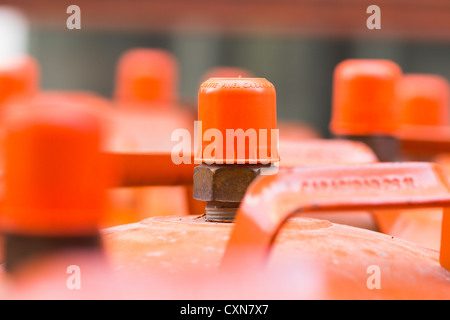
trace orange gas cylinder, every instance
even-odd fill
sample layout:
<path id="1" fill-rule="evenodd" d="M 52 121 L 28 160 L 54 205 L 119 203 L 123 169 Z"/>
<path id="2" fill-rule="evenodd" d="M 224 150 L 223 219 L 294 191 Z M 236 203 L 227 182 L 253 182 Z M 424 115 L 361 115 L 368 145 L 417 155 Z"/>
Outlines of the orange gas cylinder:
<path id="1" fill-rule="evenodd" d="M 402 160 L 435 160 L 442 163 L 445 169 L 445 155 L 439 156 L 439 153 L 446 151 L 444 140 L 450 138 L 448 113 L 449 103 L 449 85 L 447 80 L 441 76 L 429 74 L 405 74 L 397 85 L 397 100 L 399 112 L 399 127 L 396 134 L 400 142 L 399 154 Z M 389 216 L 375 214 L 381 231 L 397 237 L 415 242 L 430 248 L 439 249 L 441 230 L 442 211 L 431 208 L 418 210 L 394 212 Z M 422 147 L 431 141 L 435 141 L 425 148 Z M 441 141 L 441 146 L 436 145 Z"/>
<path id="2" fill-rule="evenodd" d="M 405 223 L 396 223 L 395 228 L 393 226 L 400 213 L 401 212 L 395 211 L 389 215 L 385 213 L 377 218 L 378 226 L 374 225 L 373 220 L 368 213 L 361 213 L 360 218 L 356 215 L 350 216 L 346 214 L 339 216 L 335 214 L 331 216 L 323 215 L 321 217 L 326 217 L 336 222 L 365 227 L 369 229 L 379 229 L 387 233 L 392 234 L 393 231 L 396 236 L 402 235 L 408 239 L 413 240 L 412 234 L 416 233 L 416 241 L 423 244 L 436 248 L 438 243 L 439 236 L 439 232 L 433 231 L 433 237 L 425 236 L 423 232 L 415 232 L 416 229 L 421 230 L 420 226 L 411 225 L 411 222 Z M 309 164 L 321 163 L 321 159 L 312 157 L 308 160 L 297 155 L 292 157 L 288 155 L 291 150 L 295 150 L 291 144 L 289 147 L 285 148 L 280 151 L 283 160 L 283 153 L 286 152 L 286 156 L 285 161 L 281 161 L 280 167 L 286 166 L 303 165 Z M 409 214 L 411 217 L 416 216 L 418 217 L 414 220 L 422 224 L 427 223 L 429 227 L 432 225 L 434 230 L 440 230 L 435 226 L 440 224 L 440 213 L 438 212 L 424 216 L 420 211 L 416 215 L 413 211 Z M 322 154 L 330 158 L 324 163 L 328 164 L 332 163 L 330 155 L 325 152 Z M 303 150 L 307 150 L 316 143 L 313 142 L 308 148 L 305 144 L 298 146 L 301 148 L 306 148 Z M 344 157 L 341 160 L 333 163 L 341 163 L 345 162 Z M 292 161 L 289 165 L 289 158 Z M 326 147 L 323 151 L 328 150 Z M 318 145 L 323 147 L 320 143 Z"/>
<path id="3" fill-rule="evenodd" d="M 346 165 L 311 168 L 280 169 L 278 174 L 257 178 L 246 193 L 234 223 L 214 223 L 205 221 L 203 217 L 153 217 L 138 223 L 110 228 L 103 231 L 103 238 L 113 265 L 119 273 L 148 274 L 161 273 L 177 279 L 179 293 L 174 297 L 199 298 L 235 297 L 251 299 L 255 297 L 271 297 L 270 293 L 256 292 L 262 287 L 269 288 L 284 298 L 341 299 L 449 299 L 450 295 L 448 223 L 444 221 L 441 252 L 380 233 L 310 218 L 289 218 L 299 211 L 306 211 L 313 217 L 313 211 L 354 210 L 381 210 L 430 206 L 447 207 L 450 203 L 450 191 L 446 177 L 437 166 L 426 163 Z M 264 272 L 267 282 L 263 285 L 252 282 Z M 230 294 L 221 280 L 226 279 L 237 292 Z M 194 276 L 201 273 L 210 283 L 206 284 Z M 252 286 L 236 290 L 249 280 Z M 198 284 L 185 290 L 186 282 Z M 305 280 L 305 272 L 309 273 L 310 281 Z M 192 282 L 185 280 L 189 276 L 193 276 Z M 273 276 L 277 283 L 268 280 Z M 239 287 L 235 279 L 242 281 Z M 281 275 L 275 272 L 283 270 Z"/>
<path id="4" fill-rule="evenodd" d="M 3 289 L 6 281 L 7 297 L 13 297 L 22 286 L 26 288 L 34 283 L 34 278 L 39 282 L 41 269 L 45 273 L 45 261 L 55 256 L 53 267 L 57 265 L 64 268 L 54 269 L 53 279 L 64 279 L 64 285 L 68 268 L 75 267 L 86 271 L 94 269 L 97 274 L 106 274 L 104 259 L 99 249 L 101 241 L 98 229 L 107 208 L 105 190 L 112 182 L 114 172 L 100 151 L 103 134 L 102 122 L 90 105 L 85 106 L 74 100 L 62 99 L 57 93 L 57 97 L 41 95 L 32 100 L 22 101 L 20 105 L 10 104 L 6 109 L 2 120 L 5 136 L 3 148 L 5 152 L 5 190 L 1 207 L 0 220 L 0 228 L 4 241 L 5 271 L 8 275 L 3 275 Z M 96 289 L 91 277 L 91 284 L 87 286 Z"/>
<path id="5" fill-rule="evenodd" d="M 391 61 L 383 60 L 346 60 L 337 66 L 334 74 L 333 91 L 333 113 L 330 128 L 334 134 L 364 142 L 370 146 L 382 161 L 415 160 L 431 160 L 430 154 L 436 153 L 444 131 L 449 129 L 443 126 L 447 121 L 448 95 L 448 85 L 442 77 L 430 75 L 403 75 L 399 67 Z M 426 215 L 422 215 L 421 210 L 408 212 L 394 210 L 388 214 L 384 213 L 380 215 L 375 213 L 377 229 L 382 232 L 413 241 L 434 248 L 438 248 L 441 213 L 432 210 Z M 424 111 L 428 115 L 421 115 Z M 435 141 L 430 145 L 431 140 Z"/>
<path id="6" fill-rule="evenodd" d="M 151 218 L 138 223 L 110 228 L 104 231 L 104 238 L 111 260 L 118 270 L 125 273 L 153 272 L 160 269 L 176 274 L 192 270 L 209 272 L 218 268 L 239 278 L 239 274 L 248 275 L 247 269 L 258 272 L 262 267 L 278 231 L 289 216 L 299 211 L 374 211 L 404 208 L 448 205 L 449 200 L 447 178 L 438 168 L 428 164 L 374 164 L 288 169 L 281 168 L 278 174 L 258 177 L 250 186 L 239 206 L 236 223 L 213 223 L 203 216 L 186 218 L 179 217 Z M 439 266 L 439 252 L 386 235 L 320 220 L 303 217 L 292 220 L 286 226 L 285 237 L 277 239 L 272 257 L 278 267 L 300 260 L 321 266 L 318 278 L 324 286 L 314 285 L 324 297 L 347 298 L 409 298 L 413 297 L 448 298 L 450 293 L 446 270 Z M 225 110 L 227 95 L 231 95 L 235 103 L 241 95 L 247 97 L 239 81 L 253 82 L 248 79 L 210 79 L 202 85 L 208 96 L 200 100 L 201 109 L 215 105 L 219 111 Z M 239 157 L 236 148 L 232 158 L 220 156 L 210 150 L 204 156 L 208 146 L 201 144 L 199 156 L 203 161 L 220 160 L 236 163 L 249 161 L 249 156 L 260 152 L 246 147 L 244 157 Z M 387 290 L 373 291 L 368 282 L 368 271 L 370 267 L 387 270 Z M 201 130 L 231 128 L 236 126 L 231 117 L 226 117 L 226 126 L 212 112 L 199 113 L 200 119 L 206 121 Z M 220 84 L 226 84 L 222 105 L 216 105 L 218 100 L 207 103 L 215 94 Z M 254 117 L 255 127 L 260 128 L 261 124 L 273 129 L 270 113 L 265 112 L 260 122 Z M 441 263 L 448 268 L 448 239 L 442 239 Z M 431 294 L 425 295 L 422 289 L 418 290 L 417 286 L 422 280 L 432 284 Z M 271 85 L 260 85 L 266 89 L 251 94 L 271 97 Z M 267 101 L 260 108 L 272 110 L 273 104 Z M 298 274 L 285 272 L 287 282 Z M 247 111 L 230 109 L 231 115 Z M 403 278 L 408 271 L 412 278 Z M 249 99 L 246 105 L 253 105 Z M 259 80 L 254 83 L 266 83 Z"/>
<path id="7" fill-rule="evenodd" d="M 275 120 L 273 86 L 263 79 L 243 78 L 237 78 L 213 78 L 203 83 L 200 89 L 199 120 L 199 130 L 198 138 L 202 138 L 199 151 L 207 151 L 208 155 L 204 162 L 218 161 L 225 163 L 231 160 L 223 158 L 228 143 L 226 140 L 230 130 L 234 134 L 240 130 L 246 135 L 254 133 L 254 137 L 246 137 L 257 140 L 256 146 L 272 141 L 278 141 L 276 136 L 271 137 L 266 134 L 277 130 Z M 340 140 L 329 141 L 317 139 L 305 140 L 279 139 L 281 159 L 279 166 L 284 167 L 354 163 L 365 163 L 377 161 L 376 157 L 368 147 L 359 142 Z M 156 155 L 144 154 L 124 157 L 117 153 L 110 153 L 110 156 L 117 158 L 124 173 L 123 186 L 164 184 L 169 185 L 175 183 L 191 183 L 194 159 L 192 155 L 187 156 L 191 164 L 175 165 L 169 153 L 165 155 L 160 153 L 157 160 Z M 360 215 L 334 214 L 328 218 L 334 221 L 344 222 L 353 225 L 375 229 L 373 217 L 368 213 L 363 211 Z M 249 139 L 243 149 L 246 157 L 257 155 L 262 152 L 256 148 L 250 151 Z M 155 169 L 155 165 L 167 168 L 164 172 L 165 176 L 159 170 Z M 262 130 L 265 135 L 258 137 L 257 132 L 254 128 Z M 230 154 L 235 157 L 239 152 L 234 148 Z M 240 174 L 252 174 L 251 170 L 244 172 L 245 168 Z M 263 113 L 264 117 L 257 115 Z M 218 136 L 215 141 L 213 137 Z"/>
<path id="8" fill-rule="evenodd" d="M 253 299 L 257 298 L 314 299 L 450 299 L 450 285 L 447 271 L 450 267 L 450 248 L 448 211 L 444 220 L 440 252 L 383 234 L 315 219 L 313 211 L 348 211 L 357 210 L 374 211 L 390 209 L 450 206 L 450 190 L 447 177 L 436 165 L 425 163 L 376 163 L 296 168 L 280 168 L 277 174 L 257 177 L 250 185 L 239 207 L 234 223 L 207 222 L 203 217 L 153 217 L 141 222 L 104 229 L 101 234 L 110 268 L 98 257 L 98 247 L 73 255 L 68 251 L 34 262 L 23 260 L 22 270 L 13 277 L 7 277 L 9 289 L 5 298 L 90 298 L 217 299 L 224 298 Z M 63 237 L 96 234 L 102 205 L 101 196 L 91 197 L 102 192 L 106 183 L 99 168 L 107 169 L 99 152 L 98 122 L 84 109 L 60 108 L 40 106 L 34 112 L 19 110 L 19 116 L 9 120 L 7 146 L 7 172 L 5 205 L 1 222 L 4 233 L 31 235 L 30 245 L 43 235 L 57 236 L 57 242 Z M 86 271 L 85 286 L 79 291 L 68 288 L 70 276 L 67 272 L 68 266 L 79 266 Z M 147 160 L 161 161 L 168 156 L 147 154 Z M 309 212 L 310 217 L 288 219 L 299 211 Z M 184 179 L 184 173 L 179 168 L 177 179 L 171 180 L 174 184 Z M 48 140 L 58 143 L 59 148 L 49 145 Z M 27 247 L 30 253 L 36 253 L 37 248 Z M 94 174 L 97 178 L 94 184 L 91 178 Z"/>
<path id="9" fill-rule="evenodd" d="M 116 85 L 114 98 L 115 110 L 112 123 L 115 131 L 106 150 L 131 156 L 146 153 L 169 152 L 176 146 L 173 135 L 176 130 L 192 131 L 194 119 L 190 111 L 178 105 L 177 89 L 178 73 L 177 61 L 173 55 L 164 50 L 139 48 L 127 51 L 120 59 L 117 66 Z M 147 187 L 143 186 L 135 189 L 119 189 L 113 190 L 116 208 L 123 213 L 111 225 L 128 222 L 138 221 L 146 217 L 154 215 L 185 215 L 189 213 L 188 200 L 188 192 L 184 186 L 169 186 Z M 167 168 L 160 167 L 155 169 L 160 170 L 162 175 Z"/>
<path id="10" fill-rule="evenodd" d="M 199 132 L 197 138 L 201 138 L 200 147 L 197 151 L 202 151 L 201 156 L 205 156 L 205 150 L 209 155 L 201 160 L 206 163 L 219 161 L 223 163 L 240 160 L 246 162 L 250 162 L 239 158 L 239 151 L 234 147 L 230 153 L 231 159 L 227 154 L 227 141 L 228 131 L 232 130 L 234 134 L 241 129 L 245 136 L 254 132 L 257 143 L 250 147 L 250 141 L 246 141 L 242 149 L 244 158 L 249 159 L 263 153 L 269 153 L 271 141 L 277 142 L 277 135 L 271 136 L 273 130 L 277 131 L 275 111 L 275 93 L 272 85 L 264 79 L 242 78 L 213 78 L 206 81 L 202 84 L 199 94 Z M 303 166 L 325 164 L 360 163 L 375 162 L 376 158 L 372 151 L 361 143 L 341 140 L 329 141 L 324 140 L 298 141 L 291 139 L 280 140 L 282 159 L 280 163 L 281 167 Z M 197 164 L 192 155 L 187 155 L 190 164 L 175 165 L 170 154 L 147 154 L 123 155 L 111 152 L 109 156 L 116 158 L 123 173 L 122 186 L 145 185 L 172 185 L 176 183 L 191 183 L 193 167 Z M 375 229 L 373 217 L 369 214 L 363 211 L 360 215 L 331 215 L 331 220 L 368 228 Z M 241 171 L 235 171 L 237 180 L 242 180 L 242 175 L 253 174 L 252 168 Z M 264 136 L 258 136 L 258 132 L 254 128 L 263 131 Z M 265 143 L 269 144 L 262 150 L 257 149 Z M 215 140 L 209 135 L 220 135 Z M 201 215 L 205 212 L 203 203 L 203 210 L 199 210 Z M 245 187 L 240 185 L 239 189 L 245 191 Z M 233 198 L 232 203 L 236 203 L 237 198 Z M 202 157 L 197 156 L 197 162 Z M 259 159 L 252 158 L 258 163 Z M 228 180 L 231 185 L 232 177 Z M 274 145 L 277 154 L 278 148 Z M 161 172 L 160 168 L 167 169 Z M 221 202 L 227 202 L 222 198 Z"/>
<path id="11" fill-rule="evenodd" d="M 419 245 L 383 234 L 306 217 L 294 218 L 295 212 L 306 211 L 313 217 L 314 211 L 331 210 L 383 210 L 396 208 L 437 206 L 447 208 L 450 204 L 450 191 L 446 177 L 437 165 L 426 163 L 383 164 L 347 165 L 311 168 L 280 169 L 279 174 L 261 177 L 253 182 L 244 198 L 235 223 L 214 223 L 205 221 L 202 217 L 152 217 L 138 223 L 110 228 L 102 231 L 103 242 L 108 250 L 109 267 L 91 253 L 72 255 L 64 252 L 30 264 L 13 278 L 7 277 L 9 287 L 4 298 L 76 299 L 123 298 L 181 299 L 450 299 L 450 283 L 448 276 L 450 266 L 449 223 L 444 219 L 441 251 L 424 248 Z M 69 277 L 65 269 L 75 261 L 85 272 L 82 291 L 67 288 Z"/>
<path id="12" fill-rule="evenodd" d="M 349 59 L 341 62 L 336 66 L 333 76 L 332 101 L 332 114 L 330 124 L 330 131 L 335 137 L 349 139 L 367 144 L 374 152 L 380 161 L 396 161 L 397 155 L 398 143 L 394 135 L 396 129 L 398 125 L 398 115 L 396 101 L 396 86 L 402 75 L 402 71 L 398 65 L 391 60 L 369 59 Z M 375 230 L 379 229 L 372 214 L 367 212 L 361 215 L 370 216 L 369 228 Z M 384 220 L 391 217 L 390 215 L 382 215 Z"/>

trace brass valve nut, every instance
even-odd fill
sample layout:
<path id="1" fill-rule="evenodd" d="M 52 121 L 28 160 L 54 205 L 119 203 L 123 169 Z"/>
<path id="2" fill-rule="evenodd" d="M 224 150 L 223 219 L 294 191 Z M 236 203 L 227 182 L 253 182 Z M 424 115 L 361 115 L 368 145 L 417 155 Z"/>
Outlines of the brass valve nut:
<path id="1" fill-rule="evenodd" d="M 194 168 L 193 189 L 193 195 L 196 200 L 206 201 L 205 214 L 205 219 L 209 221 L 222 222 L 229 222 L 233 221 L 241 201 L 248 187 L 266 165 L 256 164 L 235 164 L 219 165 L 211 164 L 212 165 L 202 164 Z"/>
<path id="2" fill-rule="evenodd" d="M 232 164 L 222 165 L 212 164 L 210 165 L 202 164 L 194 168 L 193 185 L 193 195 L 195 199 L 203 201 L 232 202 L 240 203 L 250 183 L 260 174 L 261 170 L 264 166 L 260 164 Z"/>

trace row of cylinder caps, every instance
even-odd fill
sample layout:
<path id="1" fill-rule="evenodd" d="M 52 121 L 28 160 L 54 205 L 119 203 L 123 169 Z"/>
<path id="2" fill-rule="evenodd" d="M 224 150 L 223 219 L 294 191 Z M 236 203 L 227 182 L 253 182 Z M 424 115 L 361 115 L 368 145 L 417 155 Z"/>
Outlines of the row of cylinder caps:
<path id="1" fill-rule="evenodd" d="M 350 176 L 361 174 L 380 162 L 408 163 L 412 160 L 438 163 L 445 177 L 450 166 L 447 146 L 450 141 L 448 122 L 449 85 L 445 77 L 429 74 L 404 74 L 398 65 L 389 60 L 346 60 L 337 65 L 334 72 L 331 129 L 336 138 L 326 140 L 310 125 L 294 121 L 277 121 L 275 87 L 265 79 L 256 78 L 249 70 L 219 66 L 206 74 L 200 87 L 198 109 L 182 103 L 177 96 L 177 60 L 165 50 L 140 48 L 127 51 L 118 61 L 114 96 L 112 101 L 91 92 L 69 91 L 44 91 L 39 88 L 39 64 L 31 57 L 20 57 L 0 72 L 2 204 L 0 227 L 2 231 L 0 251 L 2 295 L 7 298 L 202 298 L 206 297 L 233 298 L 327 298 L 366 297 L 386 298 L 423 297 L 418 283 L 424 279 L 433 287 L 433 298 L 450 298 L 450 275 L 438 264 L 441 240 L 442 210 L 438 208 L 398 209 L 387 212 L 376 210 L 300 213 L 281 232 L 271 258 L 271 268 L 233 270 L 230 277 L 215 277 L 229 243 L 234 224 L 204 219 L 205 207 L 212 203 L 193 196 L 194 167 L 206 160 L 201 155 L 194 158 L 190 143 L 185 163 L 173 164 L 172 152 L 180 140 L 173 140 L 173 132 L 182 128 L 194 136 L 194 120 L 201 121 L 200 138 L 209 127 L 225 133 L 225 129 L 279 129 L 279 139 L 267 148 L 275 151 L 268 162 L 279 167 L 280 177 L 284 169 L 301 168 L 329 168 L 333 166 L 351 166 Z M 391 266 L 394 259 L 407 260 L 410 273 L 419 272 L 416 281 L 397 280 L 397 288 L 370 290 L 366 288 L 367 266 L 391 265 L 388 277 L 396 278 L 404 272 Z M 417 269 L 430 262 L 431 275 Z M 316 262 L 318 252 L 327 263 L 326 268 Z M 200 141 L 200 150 L 205 151 L 210 141 Z M 395 183 L 395 165 L 394 172 L 383 178 Z M 311 246 L 311 252 L 305 252 L 300 240 Z M 402 186 L 391 183 L 386 193 Z M 330 264 L 341 267 L 330 275 Z M 230 165 L 238 165 L 235 151 Z M 251 153 L 246 145 L 246 166 Z M 356 265 L 362 268 L 349 278 Z M 242 199 L 233 202 L 238 208 Z M 254 230 L 247 230 L 250 239 Z M 402 259 L 399 252 L 409 256 Z"/>

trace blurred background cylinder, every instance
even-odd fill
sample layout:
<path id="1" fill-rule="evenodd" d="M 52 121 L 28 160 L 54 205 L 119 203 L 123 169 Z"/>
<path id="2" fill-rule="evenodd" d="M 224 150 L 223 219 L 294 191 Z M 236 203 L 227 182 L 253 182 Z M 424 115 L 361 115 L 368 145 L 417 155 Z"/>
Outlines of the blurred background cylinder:
<path id="1" fill-rule="evenodd" d="M 400 115 L 399 123 L 403 125 L 443 126 L 445 126 L 449 124 L 449 83 L 444 77 L 438 75 L 426 74 L 405 74 L 399 82 L 397 92 Z"/>
<path id="2" fill-rule="evenodd" d="M 4 123 L 5 129 L 5 188 L 1 228 L 6 233 L 59 236 L 92 234 L 97 232 L 98 224 L 104 213 L 105 208 L 105 188 L 111 183 L 109 179 L 110 169 L 100 154 L 102 127 L 99 119 L 85 107 L 53 96 L 43 96 L 30 101 L 10 105 L 5 115 Z"/>
<path id="3" fill-rule="evenodd" d="M 115 95 L 116 101 L 122 105 L 129 107 L 144 104 L 151 104 L 153 108 L 162 107 L 166 108 L 171 106 L 176 102 L 178 89 L 178 66 L 175 57 L 167 51 L 158 49 L 137 48 L 129 50 L 121 56 L 117 68 Z"/>
<path id="4" fill-rule="evenodd" d="M 333 94 L 332 117 L 330 126 L 333 133 L 340 135 L 365 135 L 372 134 L 389 135 L 393 133 L 397 127 L 398 123 L 398 114 L 396 102 L 396 86 L 402 75 L 402 71 L 398 65 L 391 61 L 385 60 L 362 60 L 347 60 L 340 63 L 335 70 L 333 82 Z"/>

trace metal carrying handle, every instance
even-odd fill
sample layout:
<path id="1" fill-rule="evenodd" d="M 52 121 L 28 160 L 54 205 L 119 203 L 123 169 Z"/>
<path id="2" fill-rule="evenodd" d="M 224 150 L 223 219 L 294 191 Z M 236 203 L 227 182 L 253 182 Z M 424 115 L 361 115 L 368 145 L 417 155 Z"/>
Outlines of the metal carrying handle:
<path id="1" fill-rule="evenodd" d="M 221 268 L 225 270 L 236 268 L 260 268 L 265 265 L 279 231 L 288 218 L 300 211 L 315 211 L 377 209 L 406 209 L 430 207 L 440 207 L 444 208 L 440 256 L 440 265 L 450 271 L 450 185 L 447 177 L 438 165 L 430 163 L 402 162 L 404 163 L 383 163 L 321 167 L 282 169 L 275 175 L 258 177 L 250 186 L 245 195 L 237 214 L 234 227 L 223 258 Z"/>

